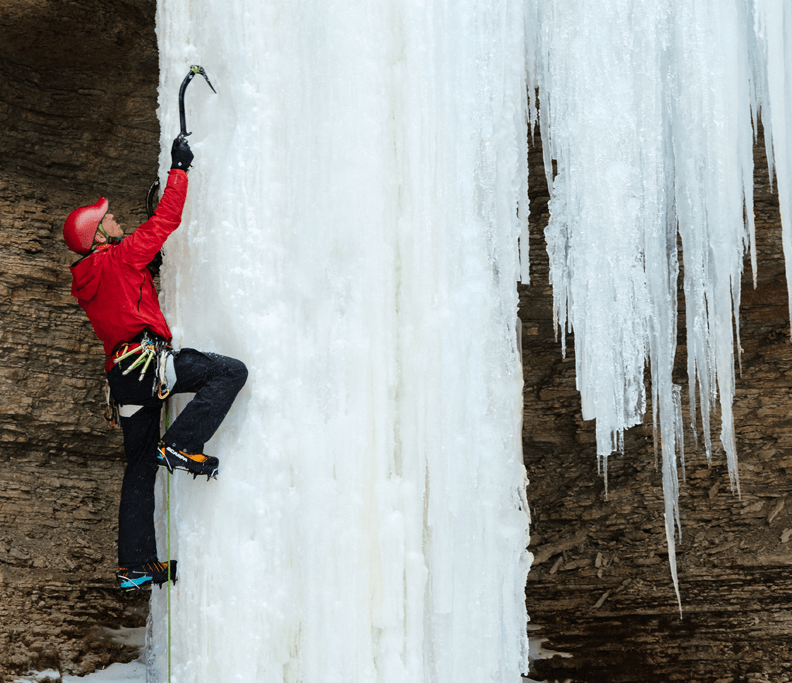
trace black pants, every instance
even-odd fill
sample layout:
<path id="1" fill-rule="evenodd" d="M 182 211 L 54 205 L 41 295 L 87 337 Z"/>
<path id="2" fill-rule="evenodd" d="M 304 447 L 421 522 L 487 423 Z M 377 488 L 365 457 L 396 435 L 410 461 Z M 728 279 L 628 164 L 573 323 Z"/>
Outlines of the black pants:
<path id="1" fill-rule="evenodd" d="M 154 523 L 156 464 L 156 449 L 160 438 L 168 444 L 186 452 L 199 453 L 220 425 L 247 379 L 247 370 L 243 362 L 224 356 L 185 348 L 175 354 L 174 363 L 177 380 L 170 393 L 197 393 L 162 437 L 160 437 L 160 415 L 163 401 L 152 395 L 152 369 L 141 382 L 137 368 L 125 377 L 122 373 L 138 356 L 133 356 L 111 370 L 107 375 L 113 397 L 120 405 L 143 405 L 132 417 L 120 417 L 127 462 L 122 488 L 119 516 L 118 566 L 127 567 L 157 560 L 157 553 Z"/>

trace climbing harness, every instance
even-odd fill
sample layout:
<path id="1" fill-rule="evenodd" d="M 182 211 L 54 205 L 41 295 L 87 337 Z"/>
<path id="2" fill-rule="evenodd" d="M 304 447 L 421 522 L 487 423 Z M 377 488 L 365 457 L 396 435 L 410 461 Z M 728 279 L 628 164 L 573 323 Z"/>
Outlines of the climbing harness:
<path id="1" fill-rule="evenodd" d="M 142 365 L 138 380 L 142 381 L 153 361 L 154 363 L 154 381 L 152 393 L 162 400 L 168 396 L 172 387 L 174 373 L 171 372 L 174 351 L 171 345 L 164 340 L 152 338 L 145 332 L 139 344 L 132 344 L 126 343 L 114 354 L 113 361 L 115 365 L 136 354 L 141 355 L 121 373 L 125 376 Z"/>
<path id="2" fill-rule="evenodd" d="M 142 366 L 138 380 L 142 381 L 152 364 L 154 364 L 154 374 L 152 390 L 152 396 L 156 396 L 163 401 L 167 398 L 176 380 L 174 362 L 175 352 L 169 343 L 161 339 L 153 339 L 146 332 L 139 343 L 124 343 L 113 356 L 113 364 L 116 365 L 136 354 L 141 355 L 123 371 L 122 375 L 126 376 L 137 368 Z M 106 404 L 104 417 L 110 429 L 115 428 L 118 424 L 120 417 L 131 417 L 143 406 L 137 405 L 122 405 L 117 402 L 111 392 L 109 382 L 106 381 L 105 391 L 106 399 Z"/>

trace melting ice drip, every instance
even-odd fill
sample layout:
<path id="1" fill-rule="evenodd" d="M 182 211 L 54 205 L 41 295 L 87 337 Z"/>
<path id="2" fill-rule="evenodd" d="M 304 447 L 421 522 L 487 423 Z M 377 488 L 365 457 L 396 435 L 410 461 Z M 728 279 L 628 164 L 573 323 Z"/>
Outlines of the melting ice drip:
<path id="1" fill-rule="evenodd" d="M 157 26 L 161 64 L 160 109 L 163 171 L 178 127 L 176 92 L 191 63 L 204 65 L 219 95 L 197 82 L 187 93 L 187 120 L 196 157 L 182 226 L 167 243 L 162 287 L 176 343 L 239 357 L 250 367 L 249 382 L 208 451 L 221 459 L 220 479 L 209 483 L 175 477 L 172 505 L 180 579 L 173 591 L 173 681 L 256 681 L 518 681 L 528 655 L 524 590 L 528 568 L 525 475 L 521 455 L 521 367 L 516 338 L 518 244 L 527 216 L 525 26 L 523 6 L 505 0 L 410 3 L 354 1 L 171 0 L 158 3 Z M 162 680 L 165 639 L 165 592 L 154 591 L 149 680 Z"/>
<path id="2" fill-rule="evenodd" d="M 596 418 L 597 453 L 607 464 L 607 455 L 622 447 L 624 430 L 642 421 L 646 406 L 644 367 L 650 367 L 653 420 L 661 441 L 667 537 L 674 585 L 679 599 L 675 557 L 675 525 L 679 528 L 677 464 L 683 457 L 681 397 L 672 380 L 677 324 L 678 232 L 684 264 L 691 421 L 695 433 L 697 400 L 707 457 L 711 457 L 710 417 L 717 395 L 720 399 L 721 437 L 733 489 L 740 493 L 732 412 L 735 377 L 733 317 L 739 341 L 740 280 L 744 253 L 749 246 L 756 280 L 752 191 L 752 143 L 756 119 L 761 112 L 771 169 L 775 163 L 782 214 L 788 281 L 792 272 L 790 207 L 792 147 L 787 111 L 792 105 L 792 6 L 782 0 L 662 0 L 531 0 L 529 26 L 533 27 L 530 73 L 536 73 L 541 99 L 540 117 L 547 177 L 552 189 L 550 222 L 546 232 L 557 319 L 561 329 L 575 331 L 575 358 L 584 419 Z"/>

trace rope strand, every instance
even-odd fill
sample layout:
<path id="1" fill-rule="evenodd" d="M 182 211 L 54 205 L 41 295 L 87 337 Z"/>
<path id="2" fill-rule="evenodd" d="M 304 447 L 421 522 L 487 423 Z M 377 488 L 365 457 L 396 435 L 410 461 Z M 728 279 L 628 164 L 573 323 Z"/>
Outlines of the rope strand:
<path id="1" fill-rule="evenodd" d="M 170 507 L 170 481 L 171 473 L 166 470 L 166 497 L 167 519 L 167 563 L 168 567 L 167 586 L 167 610 L 168 614 L 167 623 L 168 673 L 168 683 L 171 683 L 171 582 L 171 540 Z M 165 402 L 165 428 L 169 430 L 169 400 Z"/>

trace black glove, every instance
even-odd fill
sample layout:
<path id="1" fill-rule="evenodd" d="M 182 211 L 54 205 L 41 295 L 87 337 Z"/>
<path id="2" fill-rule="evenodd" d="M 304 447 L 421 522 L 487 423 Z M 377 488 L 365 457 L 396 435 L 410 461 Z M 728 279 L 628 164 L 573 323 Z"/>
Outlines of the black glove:
<path id="1" fill-rule="evenodd" d="M 186 139 L 177 137 L 173 143 L 171 152 L 172 158 L 172 164 L 171 169 L 179 169 L 187 171 L 194 158 L 194 154 L 192 152 Z"/>

